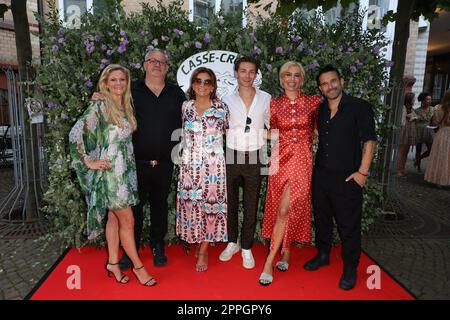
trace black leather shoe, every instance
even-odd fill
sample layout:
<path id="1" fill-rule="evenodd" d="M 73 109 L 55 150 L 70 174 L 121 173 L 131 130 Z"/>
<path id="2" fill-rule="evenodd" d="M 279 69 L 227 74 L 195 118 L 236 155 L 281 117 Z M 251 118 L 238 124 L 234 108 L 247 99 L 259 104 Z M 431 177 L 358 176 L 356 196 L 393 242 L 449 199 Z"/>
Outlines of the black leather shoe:
<path id="1" fill-rule="evenodd" d="M 167 258 L 165 255 L 164 249 L 164 245 L 162 244 L 157 244 L 153 246 L 152 251 L 154 258 L 154 266 L 156 267 L 160 267 L 165 266 L 167 262 Z"/>
<path id="2" fill-rule="evenodd" d="M 132 264 L 130 259 L 129 258 L 125 253 L 120 260 L 119 263 L 119 267 L 122 271 L 130 268 Z"/>
<path id="3" fill-rule="evenodd" d="M 356 284 L 357 278 L 357 268 L 353 266 L 344 266 L 344 268 L 339 284 L 339 288 L 345 290 L 350 290 L 354 288 Z"/>
<path id="4" fill-rule="evenodd" d="M 319 252 L 314 258 L 310 260 L 304 265 L 304 269 L 308 271 L 315 271 L 319 269 L 320 267 L 324 266 L 329 265 L 329 253 Z"/>

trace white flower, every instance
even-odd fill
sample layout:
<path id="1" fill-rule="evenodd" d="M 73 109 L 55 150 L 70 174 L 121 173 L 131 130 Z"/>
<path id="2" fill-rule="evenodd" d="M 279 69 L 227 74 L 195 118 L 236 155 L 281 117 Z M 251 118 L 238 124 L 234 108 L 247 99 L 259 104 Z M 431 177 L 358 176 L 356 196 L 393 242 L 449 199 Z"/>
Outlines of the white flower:
<path id="1" fill-rule="evenodd" d="M 119 153 L 118 151 L 115 163 L 115 175 L 118 176 L 122 176 L 125 171 L 125 165 L 123 157 L 123 155 L 120 151 Z"/>
<path id="2" fill-rule="evenodd" d="M 121 184 L 123 185 L 120 185 L 118 190 L 117 195 L 119 198 L 124 199 L 128 198 L 128 192 L 127 188 L 125 184 Z"/>
<path id="3" fill-rule="evenodd" d="M 91 113 L 87 116 L 86 120 L 86 124 L 89 131 L 94 132 L 98 123 L 98 119 L 95 113 Z"/>
<path id="4" fill-rule="evenodd" d="M 71 130 L 69 136 L 69 142 L 77 144 L 82 143 L 83 139 L 83 122 L 78 120 Z"/>

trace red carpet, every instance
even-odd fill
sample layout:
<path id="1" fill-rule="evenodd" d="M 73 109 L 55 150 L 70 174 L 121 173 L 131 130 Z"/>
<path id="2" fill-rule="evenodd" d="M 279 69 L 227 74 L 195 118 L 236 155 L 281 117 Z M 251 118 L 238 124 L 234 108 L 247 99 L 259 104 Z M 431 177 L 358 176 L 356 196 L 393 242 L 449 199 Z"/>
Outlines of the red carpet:
<path id="1" fill-rule="evenodd" d="M 289 270 L 283 273 L 275 270 L 273 283 L 267 287 L 259 285 L 258 280 L 267 251 L 266 246 L 256 245 L 253 250 L 256 266 L 253 270 L 247 270 L 242 267 L 240 253 L 236 254 L 230 262 L 220 262 L 217 257 L 226 245 L 220 244 L 209 248 L 209 270 L 203 273 L 195 272 L 194 246 L 187 257 L 183 246 L 174 245 L 167 248 L 168 264 L 163 268 L 153 268 L 153 260 L 148 247 L 141 253 L 148 271 L 157 279 L 158 283 L 155 287 L 145 287 L 139 284 L 130 270 L 125 272 L 131 279 L 130 283 L 122 285 L 107 277 L 104 265 L 107 257 L 106 250 L 88 247 L 79 252 L 72 248 L 43 282 L 36 288 L 31 296 L 31 300 L 96 300 L 113 299 L 188 300 L 336 300 L 413 300 L 414 298 L 385 272 L 381 271 L 381 289 L 367 289 L 367 280 L 373 273 L 367 274 L 367 267 L 375 263 L 362 253 L 358 274 L 358 284 L 352 291 L 343 291 L 337 287 L 342 268 L 340 256 L 340 248 L 333 248 L 331 265 L 314 272 L 305 271 L 302 266 L 309 259 L 315 255 L 315 249 L 309 247 L 293 248 Z M 72 265 L 80 267 L 80 289 L 68 289 L 67 280 L 73 273 L 66 270 Z"/>

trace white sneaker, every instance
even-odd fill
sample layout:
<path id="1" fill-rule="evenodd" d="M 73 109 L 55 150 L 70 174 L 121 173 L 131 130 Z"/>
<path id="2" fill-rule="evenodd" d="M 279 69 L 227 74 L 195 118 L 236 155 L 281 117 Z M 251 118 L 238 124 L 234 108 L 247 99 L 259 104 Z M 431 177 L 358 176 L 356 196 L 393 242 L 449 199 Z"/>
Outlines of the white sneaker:
<path id="1" fill-rule="evenodd" d="M 241 252 L 243 260 L 243 267 L 247 269 L 251 269 L 255 267 L 255 261 L 253 257 L 251 249 L 242 249 Z"/>
<path id="2" fill-rule="evenodd" d="M 227 246 L 221 254 L 220 253 L 219 260 L 222 261 L 229 261 L 235 253 L 237 253 L 240 249 L 239 245 L 237 243 L 229 242 Z"/>

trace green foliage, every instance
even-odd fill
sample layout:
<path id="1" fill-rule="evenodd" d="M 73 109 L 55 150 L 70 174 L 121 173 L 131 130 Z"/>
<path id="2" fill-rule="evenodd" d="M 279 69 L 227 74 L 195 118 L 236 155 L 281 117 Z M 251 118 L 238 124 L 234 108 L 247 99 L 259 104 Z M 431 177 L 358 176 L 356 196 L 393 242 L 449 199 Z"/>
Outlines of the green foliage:
<path id="1" fill-rule="evenodd" d="M 58 239 L 63 246 L 72 245 L 81 246 L 86 243 L 85 230 L 86 225 L 84 197 L 69 166 L 68 145 L 68 134 L 71 127 L 87 106 L 103 68 L 110 63 L 118 63 L 129 68 L 134 79 L 144 76 L 142 65 L 145 52 L 151 47 L 158 47 L 166 51 L 170 58 L 169 80 L 174 83 L 178 65 L 191 55 L 206 50 L 227 50 L 257 57 L 261 63 L 263 77 L 262 88 L 273 95 L 280 94 L 278 75 L 281 65 L 288 60 L 300 61 L 305 68 L 307 75 L 304 91 L 310 94 L 318 94 L 315 78 L 320 66 L 331 63 L 341 68 L 346 84 L 346 91 L 350 94 L 367 99 L 375 106 L 379 132 L 383 133 L 382 116 L 385 107 L 380 98 L 384 95 L 387 76 L 382 48 L 388 43 L 377 30 L 362 30 L 362 17 L 357 13 L 350 14 L 334 25 L 324 25 L 322 16 L 307 17 L 300 14 L 290 19 L 288 23 L 280 17 L 260 18 L 252 25 L 241 27 L 240 15 L 212 15 L 208 25 L 202 25 L 188 21 L 188 14 L 182 10 L 178 2 L 163 6 L 160 1 L 154 8 L 144 3 L 142 12 L 127 15 L 117 3 L 108 1 L 108 5 L 114 7 L 100 15 L 87 14 L 83 16 L 80 29 L 70 29 L 63 27 L 55 7 L 51 7 L 46 19 L 39 18 L 43 32 L 42 43 L 43 62 L 38 71 L 35 84 L 39 91 L 36 95 L 45 105 L 46 130 L 45 135 L 48 164 L 49 187 L 45 195 L 45 205 L 42 209 L 51 225 L 51 231 L 47 239 Z M 366 230 L 379 212 L 381 197 L 379 184 L 373 179 L 368 185 L 365 195 L 363 229 Z M 169 241 L 175 240 L 175 182 L 169 197 Z M 259 239 L 267 179 L 264 179 L 258 216 L 259 221 L 257 235 Z M 148 230 L 143 230 L 144 241 L 148 241 Z M 148 214 L 144 223 L 148 229 Z"/>

